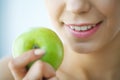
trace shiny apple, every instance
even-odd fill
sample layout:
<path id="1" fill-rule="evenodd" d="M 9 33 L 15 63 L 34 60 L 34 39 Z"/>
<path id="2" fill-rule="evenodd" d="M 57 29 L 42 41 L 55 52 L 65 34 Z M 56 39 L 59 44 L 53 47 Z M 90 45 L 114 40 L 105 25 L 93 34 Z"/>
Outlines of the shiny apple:
<path id="1" fill-rule="evenodd" d="M 48 63 L 52 66 L 53 66 L 53 67 L 56 71 L 62 62 L 64 54 L 64 51 L 62 42 L 55 32 L 52 30 L 48 28 L 42 27 L 38 27 L 40 28 L 33 28 L 30 30 L 21 34 L 22 35 L 18 36 L 13 45 L 13 57 L 15 57 L 19 56 L 25 52 L 29 50 L 38 48 L 46 50 L 45 51 L 45 55 L 41 58 L 39 59 Z M 29 67 L 34 63 L 34 62 L 30 64 L 29 63 Z"/>

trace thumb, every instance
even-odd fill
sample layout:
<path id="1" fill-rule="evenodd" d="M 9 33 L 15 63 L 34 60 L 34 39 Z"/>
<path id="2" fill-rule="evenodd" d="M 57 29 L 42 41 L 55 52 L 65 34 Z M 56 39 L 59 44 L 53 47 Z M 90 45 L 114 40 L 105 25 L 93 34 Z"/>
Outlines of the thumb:
<path id="1" fill-rule="evenodd" d="M 43 69 L 43 76 L 48 79 L 52 78 L 56 76 L 56 73 L 53 67 L 49 64 L 44 62 L 44 66 L 45 65 Z"/>

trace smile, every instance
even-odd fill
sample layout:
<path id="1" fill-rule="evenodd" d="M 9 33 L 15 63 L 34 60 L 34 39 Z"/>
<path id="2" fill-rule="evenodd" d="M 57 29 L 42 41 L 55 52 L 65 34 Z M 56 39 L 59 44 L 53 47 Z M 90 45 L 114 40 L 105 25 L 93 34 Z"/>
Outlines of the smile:
<path id="1" fill-rule="evenodd" d="M 70 24 L 68 25 L 70 29 L 74 30 L 75 31 L 82 32 L 87 31 L 92 29 L 102 22 L 101 20 L 100 22 L 99 22 L 96 24 Z"/>
<path id="2" fill-rule="evenodd" d="M 79 26 L 72 26 L 71 24 L 70 28 L 73 30 L 81 32 L 89 30 L 95 27 L 95 25 L 91 25 Z"/>
<path id="3" fill-rule="evenodd" d="M 75 37 L 81 38 L 85 38 L 90 36 L 94 34 L 99 28 L 101 24 L 103 21 L 99 21 L 98 23 L 94 24 L 85 23 L 81 24 L 67 24 L 65 25 L 67 30 Z"/>

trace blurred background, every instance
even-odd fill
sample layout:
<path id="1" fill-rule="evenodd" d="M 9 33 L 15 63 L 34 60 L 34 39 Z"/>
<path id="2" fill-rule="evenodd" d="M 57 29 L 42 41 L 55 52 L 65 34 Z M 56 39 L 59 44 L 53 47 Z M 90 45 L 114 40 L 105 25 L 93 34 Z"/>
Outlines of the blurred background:
<path id="1" fill-rule="evenodd" d="M 44 0 L 0 0 L 0 58 L 5 57 L 3 56 L 8 56 L 12 54 L 12 45 L 16 37 L 24 31 L 31 27 L 43 26 L 52 28 L 47 12 L 45 8 Z"/>

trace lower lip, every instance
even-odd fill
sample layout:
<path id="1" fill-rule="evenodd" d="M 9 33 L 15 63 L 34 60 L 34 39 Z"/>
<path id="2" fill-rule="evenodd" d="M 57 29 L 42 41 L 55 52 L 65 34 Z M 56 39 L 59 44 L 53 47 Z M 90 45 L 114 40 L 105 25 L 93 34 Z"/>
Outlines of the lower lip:
<path id="1" fill-rule="evenodd" d="M 97 32 L 97 31 L 99 28 L 102 22 L 98 24 L 93 28 L 89 30 L 81 32 L 73 30 L 69 27 L 67 25 L 66 29 L 67 27 L 67 31 L 68 29 L 70 33 L 74 36 L 78 38 L 87 38 L 91 36 L 96 32 Z"/>

